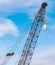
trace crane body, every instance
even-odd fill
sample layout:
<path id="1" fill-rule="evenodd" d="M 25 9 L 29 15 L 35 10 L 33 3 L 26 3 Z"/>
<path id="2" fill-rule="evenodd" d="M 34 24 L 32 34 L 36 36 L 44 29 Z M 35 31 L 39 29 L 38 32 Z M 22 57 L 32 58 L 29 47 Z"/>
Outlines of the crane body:
<path id="1" fill-rule="evenodd" d="M 30 63 L 32 58 L 33 52 L 34 54 L 34 49 L 35 49 L 38 38 L 42 27 L 44 23 L 45 13 L 46 8 L 47 4 L 48 3 L 42 3 L 41 7 L 33 22 L 33 23 L 28 36 L 26 42 L 21 56 L 19 61 L 18 65 L 30 65 Z"/>

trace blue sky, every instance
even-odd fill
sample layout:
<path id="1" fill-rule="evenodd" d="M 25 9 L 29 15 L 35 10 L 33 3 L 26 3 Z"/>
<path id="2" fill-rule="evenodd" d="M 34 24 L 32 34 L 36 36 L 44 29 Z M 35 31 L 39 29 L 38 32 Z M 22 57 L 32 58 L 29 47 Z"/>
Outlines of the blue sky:
<path id="1" fill-rule="evenodd" d="M 37 65 L 35 64 L 40 65 L 55 65 L 55 50 L 54 52 L 55 46 L 55 2 L 54 2 L 55 0 L 50 0 L 52 1 L 48 0 L 0 0 L 0 59 L 1 57 L 0 65 L 1 65 L 1 62 L 2 64 L 4 59 L 7 60 L 10 58 L 6 58 L 5 56 L 7 52 L 8 53 L 15 43 L 16 41 L 22 33 L 28 23 L 31 25 L 29 26 L 31 27 L 33 20 L 35 16 L 39 10 L 42 3 L 42 2 L 46 1 L 48 4 L 48 8 L 47 6 L 46 12 L 45 21 L 48 20 L 48 26 L 47 37 L 47 41 L 46 38 L 46 33 L 44 29 L 43 28 L 39 37 L 38 41 L 33 57 L 30 65 Z M 26 39 L 28 35 L 29 30 L 30 30 L 30 27 L 29 29 L 28 31 L 27 29 L 27 31 L 24 38 L 21 43 L 17 48 L 15 52 L 15 55 L 12 57 L 10 59 L 8 63 L 4 65 L 15 65 L 16 61 L 18 63 L 20 56 L 22 52 L 23 47 L 25 43 Z M 17 59 L 18 56 L 18 61 Z M 15 57 L 15 61 L 14 59 Z"/>

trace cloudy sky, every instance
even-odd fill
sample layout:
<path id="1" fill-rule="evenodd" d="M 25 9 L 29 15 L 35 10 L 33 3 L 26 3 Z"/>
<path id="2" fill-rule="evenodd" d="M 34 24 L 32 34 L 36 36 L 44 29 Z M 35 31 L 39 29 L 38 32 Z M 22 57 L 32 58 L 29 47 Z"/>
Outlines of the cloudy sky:
<path id="1" fill-rule="evenodd" d="M 15 43 L 18 39 L 20 35 L 21 35 L 27 24 L 29 24 L 28 27 L 31 27 L 32 23 L 33 20 L 36 14 L 39 10 L 41 5 L 43 2 L 47 2 L 48 4 L 48 6 L 46 10 L 45 22 L 47 19 L 48 23 L 48 27 L 47 36 L 47 41 L 46 38 L 46 32 L 43 28 L 40 35 L 38 41 L 34 54 L 32 58 L 31 64 L 29 65 L 55 65 L 55 50 L 54 52 L 55 46 L 55 2 L 54 2 L 55 0 L 50 0 L 52 1 L 48 0 L 0 0 L 0 56 L 1 62 L 0 60 L 0 65 L 16 65 L 14 64 L 18 65 L 18 62 L 22 52 L 24 44 L 25 44 L 26 39 L 30 28 L 27 30 L 23 39 L 20 44 L 14 52 L 15 53 L 13 57 L 6 57 L 6 54 L 11 50 L 13 46 L 15 47 L 14 45 Z"/>

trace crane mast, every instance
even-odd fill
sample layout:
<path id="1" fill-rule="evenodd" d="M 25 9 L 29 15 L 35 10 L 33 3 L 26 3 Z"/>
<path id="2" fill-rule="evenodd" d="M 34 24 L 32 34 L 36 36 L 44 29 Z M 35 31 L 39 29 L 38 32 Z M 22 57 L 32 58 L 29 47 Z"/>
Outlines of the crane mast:
<path id="1" fill-rule="evenodd" d="M 42 3 L 41 7 L 33 22 L 33 23 L 28 36 L 26 42 L 21 56 L 19 61 L 18 65 L 30 65 L 30 63 L 32 58 L 33 52 L 34 54 L 34 49 L 35 49 L 38 38 L 43 24 L 44 22 L 45 12 L 47 4 L 48 3 L 43 2 L 45 3 Z"/>

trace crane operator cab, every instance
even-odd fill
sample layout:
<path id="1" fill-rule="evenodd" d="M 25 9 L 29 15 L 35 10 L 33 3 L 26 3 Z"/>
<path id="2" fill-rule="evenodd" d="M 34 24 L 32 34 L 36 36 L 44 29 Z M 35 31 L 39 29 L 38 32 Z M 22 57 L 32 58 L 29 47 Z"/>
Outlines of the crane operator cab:
<path id="1" fill-rule="evenodd" d="M 10 53 L 7 53 L 6 56 L 13 56 L 14 54 L 14 52 Z"/>

